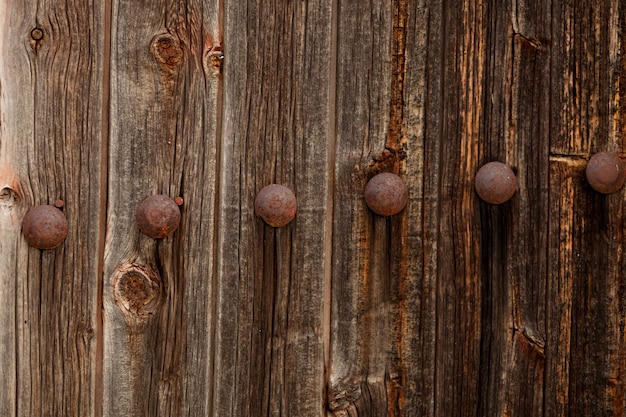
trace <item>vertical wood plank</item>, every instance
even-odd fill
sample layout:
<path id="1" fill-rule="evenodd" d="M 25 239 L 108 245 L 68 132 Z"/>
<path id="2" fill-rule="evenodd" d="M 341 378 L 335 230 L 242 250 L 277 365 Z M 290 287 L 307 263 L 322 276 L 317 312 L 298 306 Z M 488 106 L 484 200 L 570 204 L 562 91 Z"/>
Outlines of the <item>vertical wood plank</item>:
<path id="1" fill-rule="evenodd" d="M 585 156 L 598 145 L 597 138 L 605 141 L 613 126 L 614 100 L 614 84 L 618 68 L 617 54 L 619 49 L 616 39 L 620 29 L 616 20 L 622 6 L 620 1 L 610 1 L 586 4 L 562 0 L 553 2 L 552 16 L 551 81 L 551 120 L 553 127 L 551 142 L 551 151 L 556 154 Z"/>
<path id="2" fill-rule="evenodd" d="M 620 261 L 623 251 L 623 200 L 621 192 L 606 196 L 596 193 L 586 182 L 584 172 L 588 158 L 594 153 L 603 150 L 623 152 L 624 145 L 620 106 L 620 87 L 625 61 L 618 54 L 624 39 L 621 29 L 626 11 L 622 2 L 611 1 L 584 5 L 566 2 L 556 2 L 553 8 L 552 25 L 551 120 L 549 280 L 546 299 L 555 300 L 547 305 L 546 379 L 546 415 L 564 416 L 592 414 L 602 416 L 622 415 L 624 408 L 624 383 L 621 375 L 624 368 L 624 303 L 619 300 L 623 292 L 623 276 Z"/>
<path id="3" fill-rule="evenodd" d="M 511 82 L 511 119 L 512 133 L 507 144 L 515 155 L 517 171 L 518 187 L 507 245 L 509 254 L 507 274 L 510 284 L 509 297 L 511 301 L 511 338 L 505 354 L 510 358 L 502 373 L 507 377 L 504 384 L 499 384 L 498 379 L 493 379 L 493 385 L 503 393 L 502 402 L 498 411 L 505 415 L 540 415 L 544 414 L 546 321 L 546 294 L 548 274 L 548 227 L 550 208 L 548 196 L 549 190 L 549 156 L 550 132 L 549 118 L 550 70 L 550 4 L 538 0 L 516 1 L 511 11 L 513 75 Z"/>
<path id="4" fill-rule="evenodd" d="M 3 388 L 0 397 L 0 414 L 8 416 L 97 415 L 96 337 L 98 325 L 98 257 L 102 236 L 100 206 L 103 197 L 101 191 L 101 118 L 103 66 L 103 8 L 101 3 L 45 1 L 33 5 L 2 1 L 0 5 L 0 185 L 1 206 L 0 281 L 2 304 L 0 319 L 2 326 L 0 349 Z M 21 220 L 26 211 L 35 205 L 52 203 L 62 198 L 69 227 L 67 239 L 57 249 L 42 251 L 28 246 L 21 235 Z"/>
<path id="5" fill-rule="evenodd" d="M 0 295 L 2 299 L 0 310 L 0 324 L 3 330 L 0 340 L 0 376 L 5 383 L 5 389 L 0 390 L 0 414 L 8 416 L 27 415 L 23 411 L 18 413 L 18 400 L 20 389 L 18 385 L 18 341 L 29 336 L 28 323 L 21 325 L 17 320 L 19 300 L 26 299 L 23 286 L 19 284 L 27 279 L 27 269 L 23 266 L 28 260 L 28 248 L 21 235 L 21 221 L 30 205 L 28 193 L 28 161 L 26 157 L 29 141 L 32 148 L 34 125 L 33 118 L 16 117 L 20 108 L 27 114 L 32 114 L 34 110 L 34 88 L 29 72 L 28 39 L 32 23 L 36 21 L 34 17 L 35 11 L 20 7 L 3 0 L 0 4 L 0 184 L 1 213 L 0 222 Z M 20 135 L 30 140 L 19 140 Z"/>
<path id="6" fill-rule="evenodd" d="M 326 222 L 329 211 L 329 190 L 332 186 L 328 171 L 332 164 L 333 147 L 331 111 L 333 101 L 331 71 L 332 58 L 332 1 L 287 2 L 286 1 L 225 2 L 225 43 L 228 47 L 224 70 L 224 128 L 221 166 L 218 259 L 218 291 L 216 303 L 216 352 L 213 415 L 252 416 L 324 416 L 324 297 L 328 279 L 330 229 Z M 280 183 L 291 188 L 298 199 L 298 212 L 294 221 L 283 228 L 272 229 L 255 216 L 253 206 L 256 193 L 264 186 L 272 183 Z"/>
<path id="7" fill-rule="evenodd" d="M 479 413 L 487 415 L 543 415 L 545 324 L 545 297 L 547 270 L 547 251 L 549 155 L 549 34 L 550 8 L 544 2 L 518 1 L 509 3 L 491 2 L 485 10 L 484 40 L 488 51 L 485 56 L 484 132 L 480 158 L 481 164 L 494 160 L 505 162 L 516 171 L 518 189 L 512 201 L 500 207 L 480 202 L 481 234 L 481 272 L 483 283 L 480 391 L 481 395 Z"/>
<path id="8" fill-rule="evenodd" d="M 189 1 L 182 2 L 113 2 L 111 49 L 111 122 L 109 160 L 108 224 L 103 287 L 104 319 L 104 415 L 196 416 L 209 414 L 211 400 L 213 312 L 214 284 L 214 213 L 216 189 L 217 155 L 219 151 L 221 38 L 219 26 L 219 1 Z M 156 241 L 140 233 L 135 222 L 135 211 L 140 201 L 154 193 L 183 198 L 180 228 L 170 237 Z"/>
<path id="9" fill-rule="evenodd" d="M 583 187 L 581 175 L 585 165 L 583 160 L 574 165 L 566 163 L 562 165 L 554 161 L 551 165 L 551 185 L 550 196 L 551 214 L 550 237 L 550 261 L 549 268 L 550 278 L 547 288 L 548 297 L 552 300 L 547 311 L 547 323 L 546 355 L 547 359 L 546 380 L 546 414 L 558 416 L 570 415 L 569 406 L 571 398 L 570 389 L 570 367 L 574 365 L 571 361 L 573 308 L 573 280 L 576 275 L 575 268 L 580 248 L 580 241 L 575 244 L 574 239 L 581 237 L 574 222 L 579 207 L 576 202 Z"/>
<path id="10" fill-rule="evenodd" d="M 441 1 L 408 2 L 407 8 L 404 91 L 403 104 L 403 134 L 406 138 L 407 156 L 403 176 L 410 190 L 406 213 L 399 231 L 401 238 L 401 265 L 399 269 L 398 308 L 399 333 L 398 338 L 398 360 L 400 365 L 401 379 L 398 402 L 398 412 L 389 415 L 412 416 L 433 416 L 435 412 L 435 387 L 437 304 L 436 290 L 437 280 L 440 177 L 439 173 L 442 119 L 442 104 L 443 42 L 445 36 L 443 22 L 444 7 Z"/>
<path id="11" fill-rule="evenodd" d="M 471 416 L 477 411 L 479 402 L 479 375 L 484 288 L 480 268 L 480 251 L 481 245 L 480 224 L 476 215 L 477 198 L 473 188 L 473 177 L 480 161 L 479 146 L 483 143 L 484 101 L 485 56 L 483 3 L 467 1 L 456 7 L 447 7 L 444 16 L 445 33 L 443 73 L 444 93 L 441 111 L 443 120 L 441 136 L 440 197 L 440 213 L 438 255 L 437 296 L 437 350 L 435 398 L 436 408 L 435 413 L 439 416 Z"/>
<path id="12" fill-rule="evenodd" d="M 336 415 L 388 415 L 387 389 L 399 374 L 394 342 L 398 336 L 395 304 L 398 282 L 398 258 L 392 256 L 402 239 L 399 235 L 402 214 L 390 219 L 382 218 L 369 211 L 363 197 L 364 186 L 371 177 L 384 170 L 398 173 L 402 162 L 401 147 L 406 140 L 401 133 L 402 109 L 402 78 L 404 74 L 404 47 L 395 43 L 406 37 L 404 24 L 399 24 L 406 16 L 406 2 L 374 3 L 348 1 L 338 3 L 337 90 L 337 127 L 333 224 L 333 249 L 331 311 L 331 355 L 328 393 L 329 409 Z M 400 39 L 393 39 L 396 31 Z M 392 109 L 394 97 L 398 101 Z"/>

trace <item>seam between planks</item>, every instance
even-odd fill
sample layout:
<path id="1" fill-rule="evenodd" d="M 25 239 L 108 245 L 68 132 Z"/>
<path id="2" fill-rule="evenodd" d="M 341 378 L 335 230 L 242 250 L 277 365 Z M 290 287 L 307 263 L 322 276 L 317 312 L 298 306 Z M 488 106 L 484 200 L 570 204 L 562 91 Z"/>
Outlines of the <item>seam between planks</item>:
<path id="1" fill-rule="evenodd" d="M 112 0 L 103 0 L 104 18 L 103 27 L 104 31 L 103 38 L 103 56 L 101 112 L 100 141 L 100 171 L 99 194 L 100 201 L 99 212 L 99 234 L 98 251 L 97 280 L 98 284 L 97 293 L 96 329 L 95 380 L 94 416 L 103 417 L 103 380 L 104 338 L 103 307 L 104 260 L 106 241 L 106 232 L 108 193 L 109 148 L 110 134 L 110 100 L 112 29 Z"/>
<path id="2" fill-rule="evenodd" d="M 322 416 L 326 414 L 328 406 L 328 385 L 330 380 L 331 368 L 332 295 L 333 255 L 333 233 L 334 215 L 335 171 L 337 140 L 337 84 L 338 62 L 338 41 L 339 7 L 338 0 L 332 0 L 331 11 L 331 40 L 330 66 L 329 70 L 330 74 L 328 119 L 329 123 L 327 131 L 327 148 L 329 153 L 327 160 L 328 185 L 326 199 L 326 213 L 324 251 L 326 255 L 324 263 L 324 293 L 323 316 L 323 343 L 325 363 L 324 367 Z"/>

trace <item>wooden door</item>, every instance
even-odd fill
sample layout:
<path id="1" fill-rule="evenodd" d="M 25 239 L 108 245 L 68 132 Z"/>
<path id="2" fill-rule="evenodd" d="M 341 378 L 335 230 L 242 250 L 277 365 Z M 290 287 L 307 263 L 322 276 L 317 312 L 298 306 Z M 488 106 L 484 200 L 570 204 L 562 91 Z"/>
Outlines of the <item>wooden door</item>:
<path id="1" fill-rule="evenodd" d="M 626 369 L 623 189 L 609 196 L 595 192 L 584 178 L 588 159 L 601 150 L 624 153 L 624 114 L 621 107 L 625 62 L 626 3 L 620 1 L 514 0 L 394 0 L 371 2 L 340 0 L 0 1 L 0 416 L 440 416 L 626 416 Z M 30 248 L 22 235 L 22 221 L 29 208 L 62 199 L 68 237 L 54 250 Z M 153 193 L 183 198 L 180 226 L 171 237 L 155 240 L 139 232 L 134 215 L 139 202 Z M 399 215 L 381 218 L 367 208 L 362 194 L 367 181 L 379 172 L 396 172 L 409 186 L 409 203 Z M 497 159 L 511 166 L 518 178 L 517 194 L 503 205 L 487 205 L 474 192 L 474 176 L 481 165 Z M 287 185 L 298 197 L 296 220 L 281 229 L 268 226 L 254 213 L 255 193 L 272 182 Z"/>

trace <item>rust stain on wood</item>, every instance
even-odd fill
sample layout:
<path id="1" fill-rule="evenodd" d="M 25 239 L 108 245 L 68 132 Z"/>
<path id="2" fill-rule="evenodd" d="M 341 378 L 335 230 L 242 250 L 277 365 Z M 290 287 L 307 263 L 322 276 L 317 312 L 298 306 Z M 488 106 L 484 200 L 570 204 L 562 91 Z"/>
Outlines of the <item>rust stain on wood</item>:
<path id="1" fill-rule="evenodd" d="M 130 319 L 133 323 L 142 322 L 155 313 L 161 300 L 161 281 L 158 275 L 152 268 L 131 263 L 125 263 L 120 266 L 115 273 L 114 286 L 115 301 L 128 319 Z"/>
<path id="2" fill-rule="evenodd" d="M 407 152 L 407 145 L 403 127 L 404 115 L 404 90 L 406 67 L 406 44 L 407 32 L 406 23 L 408 19 L 408 0 L 394 0 L 393 5 L 393 20 L 391 82 L 389 120 L 389 127 L 384 149 L 372 156 L 373 161 L 370 165 L 368 172 L 368 179 L 379 173 L 386 171 L 397 173 L 400 169 L 398 163 L 406 158 Z"/>
<path id="3" fill-rule="evenodd" d="M 386 151 L 390 152 L 393 156 L 393 160 L 394 166 L 399 161 L 406 157 L 406 147 L 404 143 L 406 140 L 403 133 L 404 91 L 404 83 L 406 68 L 406 42 L 407 32 L 406 23 L 408 19 L 408 0 L 396 0 L 393 4 L 394 11 L 393 22 L 392 70 L 391 97 L 391 103 L 389 123 L 389 131 L 386 143 Z"/>
<path id="4" fill-rule="evenodd" d="M 222 65 L 224 57 L 224 53 L 220 42 L 216 42 L 210 46 L 205 54 L 204 61 L 204 67 L 205 73 L 210 75 L 217 76 L 221 74 L 222 69 Z"/>
<path id="5" fill-rule="evenodd" d="M 168 33 L 158 35 L 152 40 L 150 50 L 155 59 L 159 64 L 163 72 L 170 74 L 171 75 L 182 62 L 183 58 L 183 51 L 177 38 Z"/>
<path id="6" fill-rule="evenodd" d="M 0 168 L 0 215 L 4 216 L 7 222 L 3 224 L 3 228 L 20 228 L 22 219 L 27 211 L 27 204 L 25 204 L 24 188 L 17 177 L 17 173 L 7 164 L 3 164 Z"/>

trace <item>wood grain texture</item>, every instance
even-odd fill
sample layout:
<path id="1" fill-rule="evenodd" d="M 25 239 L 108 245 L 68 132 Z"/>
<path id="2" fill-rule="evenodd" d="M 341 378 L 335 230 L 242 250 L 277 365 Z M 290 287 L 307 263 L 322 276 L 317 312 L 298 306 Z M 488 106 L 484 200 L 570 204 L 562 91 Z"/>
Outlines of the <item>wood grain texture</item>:
<path id="1" fill-rule="evenodd" d="M 486 72 L 484 57 L 487 47 L 484 42 L 485 4 L 476 2 L 464 2 L 460 7 L 448 7 L 444 14 L 445 39 L 443 47 L 443 94 L 440 168 L 440 205 L 437 288 L 437 310 L 435 392 L 436 414 L 441 416 L 454 415 L 467 416 L 476 414 L 480 398 L 481 318 L 484 313 L 483 299 L 485 290 L 481 273 L 481 247 L 480 224 L 475 210 L 478 202 L 473 186 L 473 177 L 481 161 L 481 143 L 483 139 L 484 96 L 487 86 L 478 80 L 484 80 Z"/>
<path id="2" fill-rule="evenodd" d="M 218 1 L 189 1 L 183 2 L 113 2 L 111 38 L 111 95 L 107 234 L 103 290 L 104 316 L 103 415 L 197 416 L 209 414 L 212 373 L 213 300 L 215 284 L 213 269 L 217 157 L 219 150 L 219 63 L 211 53 L 221 48 Z M 180 228 L 172 236 L 159 241 L 140 234 L 135 221 L 135 211 L 139 202 L 153 193 L 184 198 Z"/>
<path id="3" fill-rule="evenodd" d="M 216 303 L 216 352 L 213 415 L 254 416 L 317 416 L 324 415 L 324 298 L 330 252 L 327 248 L 330 231 L 326 221 L 329 211 L 330 168 L 333 154 L 330 117 L 331 104 L 332 18 L 330 1 L 291 2 L 277 1 L 251 1 L 246 3 L 226 2 L 224 16 L 227 51 L 224 69 L 224 129 L 220 193 L 218 275 L 219 288 Z M 283 228 L 271 228 L 255 215 L 253 207 L 255 195 L 263 186 L 277 182 L 292 188 L 298 200 L 298 212 L 294 221 Z"/>
<path id="4" fill-rule="evenodd" d="M 503 208 L 481 203 L 481 271 L 485 292 L 482 304 L 484 308 L 481 347 L 481 387 L 480 413 L 495 415 L 543 415 L 543 381 L 545 361 L 545 295 L 547 270 L 548 181 L 549 129 L 545 116 L 549 111 L 549 56 L 547 48 L 549 12 L 542 3 L 519 2 L 508 7 L 491 5 L 485 9 L 487 33 L 484 41 L 489 49 L 484 58 L 489 76 L 486 80 L 484 123 L 485 129 L 481 164 L 493 160 L 505 161 L 515 170 L 518 182 L 517 196 Z"/>
<path id="5" fill-rule="evenodd" d="M 37 5 L 0 1 L 0 194 L 2 203 L 0 256 L 2 267 L 0 274 L 2 335 L 0 364 L 3 386 L 0 402 L 0 414 L 8 416 L 94 415 L 96 408 L 96 344 L 98 301 L 98 255 L 102 237 L 100 203 L 103 197 L 100 190 L 102 77 L 103 59 L 103 10 L 99 3 L 45 0 Z M 60 198 L 65 202 L 64 210 L 70 231 L 64 243 L 56 249 L 44 251 L 29 247 L 21 235 L 21 219 L 31 206 L 51 203 Z"/>
<path id="6" fill-rule="evenodd" d="M 584 169 L 592 154 L 606 149 L 624 154 L 625 113 L 620 102 L 625 68 L 626 3 L 524 0 L 307 1 L 261 0 L 107 1 L 101 3 L 49 0 L 30 5 L 0 0 L 0 381 L 0 416 L 300 416 L 348 417 L 387 416 L 624 416 L 626 408 L 626 313 L 623 192 L 599 195 L 585 182 Z M 21 233 L 21 220 L 30 207 L 55 201 L 63 198 L 70 232 L 62 246 L 46 252 L 28 247 Z M 180 227 L 173 236 L 156 241 L 138 232 L 134 211 L 145 197 L 157 193 L 183 197 Z M 362 197 L 366 181 L 383 170 L 398 173 L 409 185 L 409 202 L 402 213 L 386 219 L 371 213 Z M 473 177 L 481 165 L 494 159 L 508 163 L 518 176 L 518 191 L 511 201 L 497 207 L 481 201 L 474 191 Z M 284 228 L 269 228 L 254 212 L 255 193 L 272 182 L 289 186 L 299 199 L 296 219 Z"/>
<path id="7" fill-rule="evenodd" d="M 393 341 L 397 338 L 395 300 L 397 293 L 397 265 L 391 255 L 401 240 L 398 234 L 398 219 L 391 220 L 380 217 L 369 211 L 363 198 L 363 190 L 369 178 L 382 171 L 399 172 L 399 147 L 403 139 L 400 135 L 401 102 L 392 114 L 392 99 L 402 99 L 401 79 L 404 69 L 396 66 L 402 64 L 393 60 L 394 34 L 394 10 L 389 3 L 338 2 L 337 93 L 337 120 L 335 177 L 333 222 L 331 318 L 331 362 L 328 391 L 329 409 L 336 415 L 385 415 L 387 408 L 387 388 L 398 376 L 397 364 L 391 361 L 398 356 L 392 352 L 396 347 Z"/>
<path id="8" fill-rule="evenodd" d="M 397 406 L 391 416 L 435 415 L 435 390 L 437 299 L 436 293 L 438 264 L 440 167 L 443 91 L 442 78 L 444 29 L 443 22 L 443 3 L 435 1 L 408 2 L 406 21 L 405 74 L 404 78 L 402 134 L 405 142 L 407 155 L 402 174 L 410 189 L 409 201 L 397 234 L 401 236 L 399 248 L 398 291 L 398 319 L 399 331 L 396 339 L 400 372 Z"/>
<path id="9" fill-rule="evenodd" d="M 623 272 L 620 261 L 623 250 L 623 199 L 621 193 L 605 196 L 593 191 L 584 178 L 585 163 L 593 153 L 603 150 L 624 152 L 619 93 L 624 67 L 623 57 L 617 55 L 614 48 L 624 42 L 622 30 L 626 11 L 621 2 L 608 2 L 590 5 L 581 10 L 576 4 L 559 4 L 553 10 L 553 32 L 554 40 L 551 103 L 550 225 L 548 300 L 555 300 L 546 307 L 546 414 L 558 416 L 590 414 L 601 416 L 624 415 L 624 380 L 619 376 L 624 366 L 624 336 Z M 554 59 L 557 48 L 564 54 Z"/>

